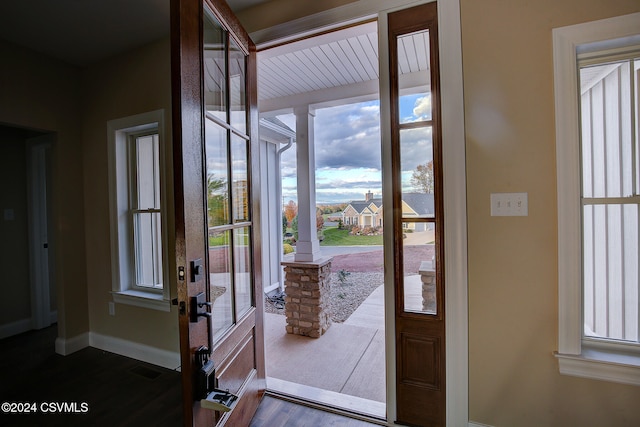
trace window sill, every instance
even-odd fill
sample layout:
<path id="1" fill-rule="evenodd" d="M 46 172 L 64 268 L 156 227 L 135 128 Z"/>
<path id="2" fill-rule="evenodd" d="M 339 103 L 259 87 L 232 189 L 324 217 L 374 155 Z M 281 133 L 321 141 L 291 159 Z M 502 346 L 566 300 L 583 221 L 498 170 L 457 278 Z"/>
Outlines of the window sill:
<path id="1" fill-rule="evenodd" d="M 113 300 L 117 303 L 141 307 L 160 311 L 169 312 L 171 309 L 169 300 L 164 299 L 163 294 L 156 293 L 133 290 L 125 290 L 127 291 L 112 292 Z"/>
<path id="2" fill-rule="evenodd" d="M 614 382 L 633 385 L 640 386 L 640 355 L 627 353 L 606 351 L 601 349 L 583 348 L 582 355 L 577 355 L 561 354 L 557 352 L 553 353 L 558 360 L 560 372 L 562 374 Z"/>

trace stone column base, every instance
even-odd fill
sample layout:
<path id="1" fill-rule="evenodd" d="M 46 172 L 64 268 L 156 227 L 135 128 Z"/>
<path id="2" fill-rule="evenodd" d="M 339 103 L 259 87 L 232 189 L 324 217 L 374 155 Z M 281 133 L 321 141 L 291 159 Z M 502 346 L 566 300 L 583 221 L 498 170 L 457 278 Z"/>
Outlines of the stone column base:
<path id="1" fill-rule="evenodd" d="M 330 278 L 332 258 L 323 258 L 317 261 L 309 262 L 282 262 L 285 273 L 285 313 L 287 322 L 286 329 L 287 333 L 318 338 L 326 332 L 331 324 L 328 301 L 330 297 Z"/>
<path id="2" fill-rule="evenodd" d="M 423 261 L 420 266 L 419 271 L 421 277 L 422 285 L 423 311 L 429 313 L 435 314 L 437 310 L 435 270 L 430 261 Z"/>

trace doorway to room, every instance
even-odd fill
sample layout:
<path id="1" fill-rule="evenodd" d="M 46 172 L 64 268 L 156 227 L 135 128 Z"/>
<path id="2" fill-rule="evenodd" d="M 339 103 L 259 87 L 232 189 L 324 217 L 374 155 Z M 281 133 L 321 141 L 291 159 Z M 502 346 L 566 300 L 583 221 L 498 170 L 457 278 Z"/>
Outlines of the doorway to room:
<path id="1" fill-rule="evenodd" d="M 2 259 L 7 275 L 4 282 L 12 287 L 6 292 L 13 297 L 5 300 L 8 306 L 2 308 L 3 318 L 0 324 L 0 338 L 11 336 L 33 329 L 41 329 L 57 322 L 56 293 L 51 259 L 54 246 L 50 238 L 51 198 L 51 154 L 54 135 L 10 126 L 0 126 L 2 184 L 1 217 L 3 234 Z"/>

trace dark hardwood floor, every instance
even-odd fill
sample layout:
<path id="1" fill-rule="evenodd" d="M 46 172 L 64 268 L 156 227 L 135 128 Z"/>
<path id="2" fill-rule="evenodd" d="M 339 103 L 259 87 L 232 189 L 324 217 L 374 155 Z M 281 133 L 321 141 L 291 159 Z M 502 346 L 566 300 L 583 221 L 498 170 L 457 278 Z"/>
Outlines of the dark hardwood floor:
<path id="1" fill-rule="evenodd" d="M 57 330 L 55 325 L 42 330 L 29 332 L 0 340 L 0 403 L 9 402 L 36 405 L 37 412 L 28 414 L 0 413 L 0 426 L 68 427 L 83 426 L 132 426 L 177 427 L 182 426 L 182 405 L 180 373 L 93 348 L 86 348 L 67 356 L 61 356 L 55 353 L 54 346 Z M 322 427 L 329 426 L 352 427 L 364 427 L 377 425 L 283 400 L 269 395 L 265 395 L 249 427 Z M 59 404 L 66 404 L 68 409 L 76 409 L 77 413 L 50 413 Z M 43 414 L 43 408 L 49 412 Z"/>
<path id="2" fill-rule="evenodd" d="M 54 326 L 45 329 L 26 333 L 0 340 L 0 402 L 36 403 L 37 414 L 8 414 L 3 412 L 0 416 L 0 425 L 7 426 L 182 426 L 182 409 L 180 373 L 93 348 L 87 348 L 67 356 L 60 356 L 53 350 L 58 327 Z M 42 409 L 49 411 L 55 408 L 55 403 L 67 403 L 72 405 L 66 409 L 76 409 L 78 413 L 55 414 L 43 413 Z M 86 403 L 88 410 L 83 412 L 82 403 Z"/>

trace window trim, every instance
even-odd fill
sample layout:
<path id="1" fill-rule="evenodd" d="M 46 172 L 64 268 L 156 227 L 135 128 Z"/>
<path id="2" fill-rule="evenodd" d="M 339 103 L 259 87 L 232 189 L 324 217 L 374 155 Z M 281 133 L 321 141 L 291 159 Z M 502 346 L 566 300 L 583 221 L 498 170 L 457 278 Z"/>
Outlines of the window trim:
<path id="1" fill-rule="evenodd" d="M 587 47 L 614 40 L 640 35 L 640 12 L 628 15 L 553 29 L 554 76 L 556 133 L 558 228 L 558 350 L 555 355 L 558 360 L 561 374 L 597 379 L 635 385 L 640 385 L 640 356 L 616 350 L 613 346 L 609 348 L 585 345 L 583 341 L 581 236 L 580 147 L 580 127 L 577 58 L 579 52 Z"/>
<path id="2" fill-rule="evenodd" d="M 166 200 L 166 185 L 164 149 L 165 134 L 164 125 L 164 109 L 153 111 L 108 121 L 107 125 L 108 139 L 108 168 L 109 192 L 112 293 L 113 302 L 168 312 L 170 311 L 170 291 L 168 270 Z M 129 148 L 130 136 L 152 130 L 157 131 L 159 142 L 162 240 L 162 272 L 164 281 L 162 290 L 136 287 L 131 281 L 134 269 L 129 220 L 129 175 L 130 171 Z"/>

